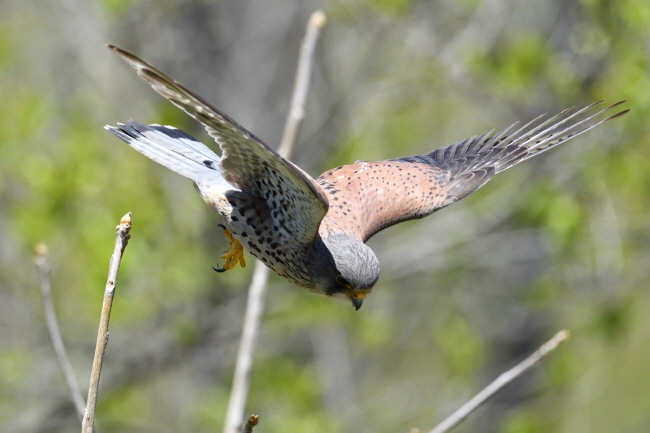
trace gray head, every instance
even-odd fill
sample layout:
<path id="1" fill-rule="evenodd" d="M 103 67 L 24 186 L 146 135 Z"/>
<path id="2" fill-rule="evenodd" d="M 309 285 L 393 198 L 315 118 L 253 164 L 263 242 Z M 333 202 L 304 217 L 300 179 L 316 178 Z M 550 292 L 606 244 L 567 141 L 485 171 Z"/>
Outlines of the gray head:
<path id="1" fill-rule="evenodd" d="M 346 233 L 334 233 L 322 239 L 335 263 L 335 273 L 329 279 L 325 294 L 329 296 L 350 301 L 357 311 L 361 306 L 364 298 L 369 293 L 379 277 L 380 270 L 378 260 L 373 251 L 359 239 Z"/>

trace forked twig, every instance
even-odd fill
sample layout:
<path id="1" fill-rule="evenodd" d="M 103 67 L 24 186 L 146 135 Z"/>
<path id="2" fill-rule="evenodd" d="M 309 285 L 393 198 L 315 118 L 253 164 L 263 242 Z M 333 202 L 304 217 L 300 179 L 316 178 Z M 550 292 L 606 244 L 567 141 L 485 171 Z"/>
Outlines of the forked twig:
<path id="1" fill-rule="evenodd" d="M 95 352 L 92 367 L 87 403 L 82 422 L 82 433 L 92 433 L 94 428 L 95 411 L 97 399 L 99 382 L 104 355 L 108 341 L 109 335 L 108 329 L 112 305 L 115 292 L 117 276 L 124 251 L 130 238 L 131 220 L 131 213 L 129 212 L 121 219 L 120 223 L 116 228 L 116 241 L 113 253 L 110 260 L 108 277 L 105 289 Z"/>
<path id="2" fill-rule="evenodd" d="M 457 425 L 480 406 L 504 387 L 533 367 L 554 350 L 563 342 L 569 338 L 569 331 L 562 330 L 555 335 L 532 354 L 514 367 L 498 376 L 495 380 L 428 433 L 445 433 L 449 431 Z"/>
<path id="3" fill-rule="evenodd" d="M 38 244 L 35 249 L 36 253 L 35 263 L 39 273 L 41 292 L 43 301 L 46 323 L 49 335 L 55 354 L 56 358 L 65 380 L 72 401 L 74 405 L 79 418 L 82 419 L 84 414 L 85 402 L 65 349 L 51 295 L 51 286 L 49 277 L 51 269 L 49 263 L 47 255 L 49 250 L 45 244 Z"/>
<path id="4" fill-rule="evenodd" d="M 248 395 L 253 356 L 261 321 L 269 270 L 263 263 L 257 261 L 255 267 L 249 292 L 242 333 L 233 380 L 223 433 L 237 433 L 242 426 L 246 401 Z M 284 157 L 289 158 L 296 138 L 300 123 L 304 117 L 304 108 L 309 86 L 314 56 L 316 42 L 320 31 L 326 23 L 326 17 L 323 11 L 317 10 L 310 17 L 303 42 L 301 48 L 291 102 L 278 153 Z"/>

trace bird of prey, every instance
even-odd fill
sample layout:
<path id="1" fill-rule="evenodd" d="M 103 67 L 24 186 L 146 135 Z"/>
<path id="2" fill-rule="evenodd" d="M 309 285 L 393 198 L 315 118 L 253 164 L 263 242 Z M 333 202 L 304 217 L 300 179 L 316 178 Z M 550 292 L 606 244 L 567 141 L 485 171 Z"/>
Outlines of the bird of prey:
<path id="1" fill-rule="evenodd" d="M 374 234 L 397 223 L 426 216 L 467 196 L 489 181 L 495 174 L 571 139 L 606 121 L 625 114 L 625 110 L 600 120 L 596 117 L 620 105 L 623 101 L 599 110 L 595 109 L 602 101 L 590 105 L 573 113 L 567 109 L 545 120 L 541 116 L 512 132 L 515 124 L 496 134 L 486 133 L 422 155 L 372 162 L 361 161 L 329 170 L 315 179 L 291 162 L 282 157 L 241 125 L 159 70 L 132 54 L 113 46 L 108 46 L 160 94 L 202 124 L 219 145 L 221 156 L 188 134 L 171 126 L 145 125 L 133 121 L 105 128 L 152 160 L 192 180 L 204 201 L 220 216 L 232 245 L 223 256 L 225 265 L 214 270 L 221 271 L 232 269 L 238 262 L 244 267 L 243 249 L 247 250 L 280 276 L 310 291 L 345 300 L 358 310 L 378 279 L 381 270 L 376 255 L 365 243 Z"/>

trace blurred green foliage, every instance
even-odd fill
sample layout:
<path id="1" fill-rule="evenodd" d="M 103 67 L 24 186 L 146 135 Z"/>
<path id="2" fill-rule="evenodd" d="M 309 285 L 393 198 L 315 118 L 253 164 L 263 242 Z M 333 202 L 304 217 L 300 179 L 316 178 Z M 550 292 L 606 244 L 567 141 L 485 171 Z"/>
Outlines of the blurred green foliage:
<path id="1" fill-rule="evenodd" d="M 108 0 L 96 3 L 71 0 L 63 5 L 8 2 L 0 4 L 0 350 L 0 432 L 79 431 L 47 338 L 31 251 L 38 241 L 50 245 L 55 303 L 70 356 L 82 387 L 86 386 L 115 224 L 125 212 L 133 212 L 132 239 L 122 262 L 100 395 L 99 420 L 104 432 L 159 431 L 216 431 L 223 424 L 251 266 L 218 276 L 211 269 L 228 243 L 188 181 L 145 159 L 101 129 L 103 125 L 129 120 L 174 125 L 210 142 L 197 124 L 153 92 L 102 45 L 111 42 L 138 53 L 199 93 L 274 146 L 279 141 L 304 24 L 311 10 L 323 6 L 330 20 L 321 37 L 306 119 L 294 160 L 314 175 L 339 164 L 418 154 L 571 105 L 626 99 L 633 112 L 501 175 L 476 194 L 427 219 L 401 224 L 371 239 L 383 267 L 380 281 L 360 312 L 295 288 L 273 275 L 247 411 L 261 413 L 259 431 L 312 432 L 428 430 L 487 383 L 563 327 L 574 337 L 537 369 L 510 386 L 458 428 L 458 432 L 644 432 L 650 430 L 650 321 L 649 317 L 650 201 L 650 79 L 647 49 L 650 38 L 650 3 L 640 0 L 523 1 L 487 0 L 448 2 L 374 0 L 310 2 L 284 0 L 232 2 Z"/>

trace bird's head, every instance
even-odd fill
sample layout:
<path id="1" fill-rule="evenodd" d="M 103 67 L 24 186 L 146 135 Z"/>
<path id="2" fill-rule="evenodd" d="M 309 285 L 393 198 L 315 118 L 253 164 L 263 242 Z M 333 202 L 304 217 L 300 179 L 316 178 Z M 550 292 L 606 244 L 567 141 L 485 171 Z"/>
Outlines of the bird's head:
<path id="1" fill-rule="evenodd" d="M 325 294 L 333 298 L 340 299 L 346 302 L 351 302 L 356 310 L 360 308 L 366 295 L 370 292 L 379 277 L 380 270 L 378 260 L 373 251 L 359 239 L 346 233 L 339 233 L 330 235 L 323 239 L 335 263 L 335 269 L 329 279 Z"/>

